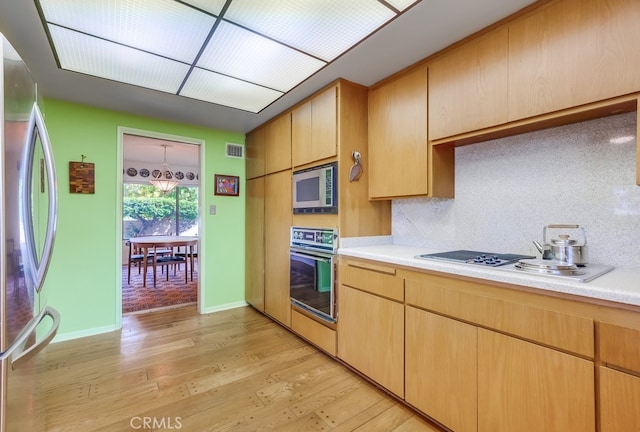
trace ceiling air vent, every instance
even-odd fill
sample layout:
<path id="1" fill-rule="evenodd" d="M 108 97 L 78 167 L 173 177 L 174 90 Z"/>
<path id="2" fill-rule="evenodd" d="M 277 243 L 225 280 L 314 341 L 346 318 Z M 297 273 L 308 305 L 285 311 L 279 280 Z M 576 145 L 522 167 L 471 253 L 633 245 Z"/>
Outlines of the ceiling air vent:
<path id="1" fill-rule="evenodd" d="M 226 156 L 228 157 L 235 158 L 244 159 L 244 145 L 230 143 L 226 143 L 225 152 Z"/>

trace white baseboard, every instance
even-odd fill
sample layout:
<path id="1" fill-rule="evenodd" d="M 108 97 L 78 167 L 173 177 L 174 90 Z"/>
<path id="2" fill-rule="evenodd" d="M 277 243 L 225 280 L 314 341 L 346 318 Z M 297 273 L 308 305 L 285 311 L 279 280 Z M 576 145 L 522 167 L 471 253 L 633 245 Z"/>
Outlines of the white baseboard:
<path id="1" fill-rule="evenodd" d="M 240 302 L 229 303 L 227 304 L 219 305 L 198 311 L 202 314 L 207 314 L 237 308 L 248 306 L 248 303 L 244 301 L 240 301 Z"/>
<path id="2" fill-rule="evenodd" d="M 51 343 L 56 343 L 85 337 L 92 336 L 100 334 L 107 333 L 119 330 L 116 326 L 103 326 L 105 327 L 100 327 L 71 332 L 61 334 L 57 334 Z"/>

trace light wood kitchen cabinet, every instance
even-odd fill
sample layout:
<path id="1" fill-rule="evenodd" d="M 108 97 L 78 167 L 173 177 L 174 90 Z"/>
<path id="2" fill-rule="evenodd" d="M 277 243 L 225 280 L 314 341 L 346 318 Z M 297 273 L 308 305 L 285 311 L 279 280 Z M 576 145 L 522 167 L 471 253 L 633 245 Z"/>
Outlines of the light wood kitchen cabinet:
<path id="1" fill-rule="evenodd" d="M 264 126 L 265 152 L 265 173 L 269 174 L 291 168 L 291 113 L 287 112 L 268 123 Z"/>
<path id="2" fill-rule="evenodd" d="M 523 432 L 556 431 L 595 431 L 594 368 L 593 362 L 518 339 L 484 329 L 478 329 L 478 432 L 519 431 Z"/>
<path id="3" fill-rule="evenodd" d="M 264 285 L 264 312 L 289 328 L 291 321 L 291 311 L 289 291 L 289 243 L 291 220 L 292 197 L 291 190 L 291 170 L 287 170 L 265 176 L 265 201 L 264 246 L 265 250 L 264 259 L 265 272 Z"/>
<path id="4" fill-rule="evenodd" d="M 404 297 L 402 280 L 395 277 L 394 270 L 382 267 L 364 268 L 358 265 L 352 266 L 345 262 L 339 265 L 340 284 L 338 295 L 338 357 L 400 397 L 404 397 Z"/>
<path id="5" fill-rule="evenodd" d="M 370 157 L 369 198 L 383 198 L 418 195 L 428 195 L 427 108 L 427 67 L 423 66 L 369 91 L 369 144 Z"/>
<path id="6" fill-rule="evenodd" d="M 369 150 L 369 198 L 374 199 L 388 199 L 396 197 L 421 196 L 442 197 L 453 197 L 454 189 L 454 148 L 446 146 L 432 147 L 427 141 L 427 66 L 423 65 L 371 88 L 369 92 L 369 116 L 368 120 Z"/>
<path id="7" fill-rule="evenodd" d="M 636 432 L 640 430 L 640 390 L 640 377 L 605 367 L 599 367 L 600 430 L 600 432 Z"/>
<path id="8" fill-rule="evenodd" d="M 265 142 L 265 127 L 260 127 L 248 133 L 245 140 L 246 156 L 246 173 L 247 179 L 251 179 L 265 175 L 265 153 L 266 149 Z"/>
<path id="9" fill-rule="evenodd" d="M 617 432 L 640 431 L 640 412 L 638 408 L 640 404 L 640 329 L 621 326 L 600 321 L 598 325 L 598 336 L 600 352 L 600 359 L 605 365 L 599 367 L 600 432 Z"/>
<path id="10" fill-rule="evenodd" d="M 637 42 L 640 38 L 640 9 L 636 0 L 600 0 L 594 1 L 572 0 L 552 1 L 530 13 L 509 23 L 509 53 L 508 108 L 510 121 L 517 120 L 635 92 L 640 91 L 640 76 L 637 72 L 640 65 L 640 52 L 637 48 Z"/>
<path id="11" fill-rule="evenodd" d="M 429 63 L 429 85 L 428 92 L 429 108 L 428 125 L 429 139 L 434 140 L 505 123 L 507 122 L 508 42 L 508 29 L 503 27 L 471 40 Z"/>
<path id="12" fill-rule="evenodd" d="M 246 185 L 245 236 L 245 298 L 247 302 L 260 311 L 264 311 L 264 273 L 265 269 L 264 238 L 265 182 L 264 176 L 247 180 Z"/>
<path id="13" fill-rule="evenodd" d="M 477 330 L 475 326 L 412 307 L 407 305 L 405 320 L 405 397 L 406 401 L 450 429 L 459 432 L 477 431 L 477 406 L 478 402 L 477 379 Z"/>
<path id="14" fill-rule="evenodd" d="M 336 156 L 337 152 L 337 86 L 332 86 L 293 110 L 291 122 L 292 164 L 295 167 Z"/>

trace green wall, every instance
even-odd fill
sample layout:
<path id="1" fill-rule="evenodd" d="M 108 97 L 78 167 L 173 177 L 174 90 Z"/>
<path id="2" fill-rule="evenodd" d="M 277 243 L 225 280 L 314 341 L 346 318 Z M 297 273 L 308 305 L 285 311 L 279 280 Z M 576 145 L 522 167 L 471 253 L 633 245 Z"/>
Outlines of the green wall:
<path id="1" fill-rule="evenodd" d="M 44 289 L 46 302 L 60 311 L 62 320 L 56 340 L 64 340 L 118 329 L 121 324 L 120 304 L 121 274 L 120 188 L 122 164 L 118 150 L 118 127 L 130 128 L 205 141 L 200 176 L 201 217 L 200 222 L 200 312 L 205 313 L 237 306 L 244 304 L 244 199 L 245 171 L 244 160 L 224 157 L 225 142 L 244 144 L 244 135 L 239 133 L 198 127 L 51 99 L 45 102 L 45 116 L 57 168 L 59 203 L 58 224 L 53 255 Z M 95 194 L 70 194 L 68 185 L 69 161 L 81 161 L 81 155 L 85 155 L 87 162 L 95 163 Z M 241 176 L 240 197 L 215 196 L 213 186 L 215 173 Z M 216 215 L 209 215 L 209 205 L 216 205 Z"/>

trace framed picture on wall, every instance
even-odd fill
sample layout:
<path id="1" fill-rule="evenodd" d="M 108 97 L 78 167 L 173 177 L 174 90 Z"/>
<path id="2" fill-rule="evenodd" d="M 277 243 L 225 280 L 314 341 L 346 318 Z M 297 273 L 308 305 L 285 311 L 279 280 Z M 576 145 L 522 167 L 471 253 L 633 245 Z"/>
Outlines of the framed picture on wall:
<path id="1" fill-rule="evenodd" d="M 235 176 L 215 174 L 215 195 L 238 196 L 239 194 L 239 177 Z"/>

